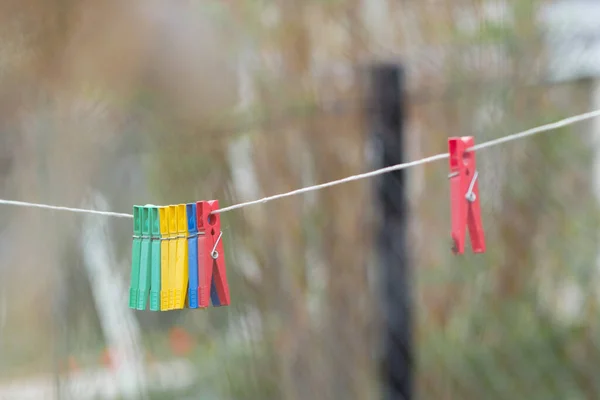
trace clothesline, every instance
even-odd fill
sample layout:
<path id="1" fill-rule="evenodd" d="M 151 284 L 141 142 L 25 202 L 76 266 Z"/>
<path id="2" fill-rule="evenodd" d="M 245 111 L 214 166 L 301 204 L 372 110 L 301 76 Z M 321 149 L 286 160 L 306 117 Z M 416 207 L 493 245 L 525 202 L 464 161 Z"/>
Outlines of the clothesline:
<path id="1" fill-rule="evenodd" d="M 301 188 L 251 201 L 236 204 L 213 211 L 213 213 L 222 213 L 254 205 L 261 204 L 280 199 L 320 190 L 330 187 L 350 182 L 369 178 L 395 171 L 415 167 L 448 158 L 450 153 L 441 153 L 436 155 L 431 156 L 410 162 L 398 164 L 368 172 L 350 176 L 340 179 L 324 183 Z M 543 125 L 520 132 L 478 144 L 468 150 L 477 151 L 487 148 L 528 137 L 537 134 L 556 130 L 560 128 L 597 117 L 600 117 L 600 110 L 597 110 L 570 117 L 551 123 Z M 11 200 L 0 199 L 0 205 L 7 205 L 81 213 L 100 215 L 104 216 L 122 218 L 133 218 L 133 214 L 58 206 Z"/>

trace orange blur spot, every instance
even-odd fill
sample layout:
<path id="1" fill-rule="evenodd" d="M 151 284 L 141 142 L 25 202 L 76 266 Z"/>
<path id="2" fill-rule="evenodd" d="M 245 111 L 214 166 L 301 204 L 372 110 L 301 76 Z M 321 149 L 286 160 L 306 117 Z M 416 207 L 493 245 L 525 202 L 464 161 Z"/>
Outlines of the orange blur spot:
<path id="1" fill-rule="evenodd" d="M 185 356 L 189 355 L 192 350 L 194 346 L 194 342 L 193 337 L 183 329 L 177 327 L 172 329 L 169 334 L 169 341 L 171 350 L 175 355 L 180 356 Z"/>

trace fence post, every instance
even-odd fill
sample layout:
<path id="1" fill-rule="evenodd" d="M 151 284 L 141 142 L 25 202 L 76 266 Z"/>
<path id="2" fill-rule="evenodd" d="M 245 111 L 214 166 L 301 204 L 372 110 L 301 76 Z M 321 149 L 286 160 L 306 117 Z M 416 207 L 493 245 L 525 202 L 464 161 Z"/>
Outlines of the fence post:
<path id="1" fill-rule="evenodd" d="M 377 241 L 376 251 L 379 275 L 379 291 L 382 308 L 382 349 L 381 371 L 383 398 L 387 400 L 396 399 L 411 400 L 413 396 L 412 301 L 407 238 L 408 226 L 407 179 L 406 169 L 385 174 L 375 180 L 375 209 L 377 213 L 376 235 Z M 403 141 L 405 117 L 404 70 L 399 64 L 378 64 L 371 67 L 368 94 L 369 108 L 369 125 L 375 168 L 381 168 L 404 162 L 405 147 Z"/>

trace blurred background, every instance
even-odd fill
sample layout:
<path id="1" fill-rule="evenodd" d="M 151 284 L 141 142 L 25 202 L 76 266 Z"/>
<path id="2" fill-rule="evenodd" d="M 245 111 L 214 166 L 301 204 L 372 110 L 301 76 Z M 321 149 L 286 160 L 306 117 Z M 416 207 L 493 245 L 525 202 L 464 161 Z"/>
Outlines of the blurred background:
<path id="1" fill-rule="evenodd" d="M 408 95 L 406 138 L 410 160 L 447 151 L 446 137 L 472 135 L 481 142 L 600 107 L 600 54 L 599 5 L 584 0 L 561 3 L 536 0 L 275 0 L 183 1 L 0 0 L 0 198 L 130 213 L 133 204 L 174 204 L 215 198 L 224 206 L 362 172 L 370 168 L 362 67 L 381 61 L 395 61 L 405 66 Z M 370 224 L 373 212 L 372 183 L 367 180 L 223 214 L 224 239 L 232 301 L 231 307 L 152 313 L 127 309 L 132 231 L 131 220 L 0 206 L 0 399 L 379 399 L 377 379 L 378 303 Z M 446 162 L 439 162 L 409 170 L 411 279 L 415 308 L 415 386 L 419 399 L 600 399 L 600 340 L 599 279 L 600 123 L 594 121 L 494 147 L 478 154 L 481 197 L 488 249 L 485 255 L 453 257 L 450 252 L 450 218 Z"/>

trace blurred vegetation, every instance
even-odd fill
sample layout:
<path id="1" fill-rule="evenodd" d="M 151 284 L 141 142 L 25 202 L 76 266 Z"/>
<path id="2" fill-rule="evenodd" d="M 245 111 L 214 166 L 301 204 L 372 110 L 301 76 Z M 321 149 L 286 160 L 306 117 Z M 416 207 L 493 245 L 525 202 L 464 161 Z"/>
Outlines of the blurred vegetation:
<path id="1" fill-rule="evenodd" d="M 323 1 L 137 1 L 3 0 L 0 9 L 0 197 L 79 207 L 94 189 L 104 195 L 112 210 L 128 212 L 132 204 L 170 204 L 216 198 L 226 205 L 358 173 L 367 168 L 362 69 L 371 62 L 401 58 L 407 68 L 410 97 L 408 136 L 411 160 L 441 152 L 449 135 L 474 135 L 478 143 L 591 109 L 590 82 L 543 85 L 545 50 L 535 20 L 539 0 L 433 2 L 369 0 Z M 447 169 L 443 162 L 411 170 L 412 239 L 417 317 L 417 376 L 420 399 L 549 398 L 587 399 L 600 397 L 597 379 L 600 363 L 596 260 L 599 223 L 593 166 L 597 151 L 585 123 L 485 150 L 478 155 L 488 252 L 482 256 L 450 257 Z M 378 338 L 376 272 L 371 260 L 370 182 L 359 182 L 223 215 L 223 222 L 233 306 L 193 312 L 135 313 L 143 333 L 143 347 L 149 360 L 166 360 L 183 355 L 194 364 L 198 377 L 187 393 L 155 393 L 156 398 L 206 397 L 240 399 L 377 398 L 375 345 Z M 0 383 L 41 373 L 63 371 L 69 358 L 81 368 L 99 366 L 107 344 L 78 241 L 82 228 L 81 216 L 1 207 L 0 221 Z M 131 231 L 128 221 L 116 220 L 110 223 L 118 271 L 127 282 Z M 174 329 L 181 329 L 192 337 L 182 350 L 173 344 Z"/>

